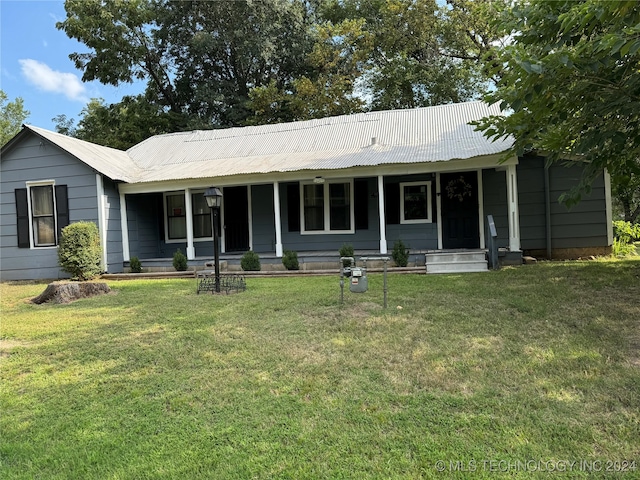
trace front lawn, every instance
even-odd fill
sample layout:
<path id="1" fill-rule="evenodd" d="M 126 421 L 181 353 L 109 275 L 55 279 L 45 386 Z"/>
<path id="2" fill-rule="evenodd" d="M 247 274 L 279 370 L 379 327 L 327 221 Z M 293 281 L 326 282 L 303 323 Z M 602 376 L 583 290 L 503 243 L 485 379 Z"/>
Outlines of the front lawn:
<path id="1" fill-rule="evenodd" d="M 247 292 L 230 296 L 195 295 L 195 280 L 145 280 L 110 282 L 113 293 L 64 305 L 32 305 L 27 300 L 44 291 L 45 284 L 0 284 L 2 312 L 0 336 L 0 479 L 283 478 L 491 478 L 521 473 L 529 477 L 586 477 L 639 478 L 640 461 L 640 260 L 546 263 L 479 274 L 431 276 L 390 275 L 388 310 L 382 309 L 382 276 L 371 275 L 367 294 L 345 294 L 345 305 L 339 305 L 339 277 L 249 278 Z"/>

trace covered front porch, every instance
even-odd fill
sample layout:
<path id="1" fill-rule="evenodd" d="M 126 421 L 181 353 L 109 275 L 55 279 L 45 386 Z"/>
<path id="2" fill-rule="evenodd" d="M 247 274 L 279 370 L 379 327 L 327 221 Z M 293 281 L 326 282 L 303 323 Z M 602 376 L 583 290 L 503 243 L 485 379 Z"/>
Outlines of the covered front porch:
<path id="1" fill-rule="evenodd" d="M 124 266 L 135 256 L 150 267 L 161 268 L 180 249 L 192 265 L 202 265 L 213 256 L 212 216 L 202 193 L 213 184 L 224 192 L 219 215 L 220 248 L 221 260 L 231 268 L 239 263 L 242 254 L 250 250 L 259 254 L 265 266 L 280 264 L 285 249 L 295 251 L 302 260 L 301 265 L 336 262 L 339 248 L 347 243 L 363 255 L 389 255 L 396 241 L 402 241 L 410 251 L 413 266 L 423 266 L 426 251 L 453 249 L 486 249 L 484 215 L 493 214 L 499 234 L 499 248 L 520 252 L 516 158 L 499 165 L 496 155 L 471 159 L 404 166 L 401 172 L 391 166 L 282 174 L 272 177 L 215 178 L 167 183 L 120 185 L 120 203 Z"/>

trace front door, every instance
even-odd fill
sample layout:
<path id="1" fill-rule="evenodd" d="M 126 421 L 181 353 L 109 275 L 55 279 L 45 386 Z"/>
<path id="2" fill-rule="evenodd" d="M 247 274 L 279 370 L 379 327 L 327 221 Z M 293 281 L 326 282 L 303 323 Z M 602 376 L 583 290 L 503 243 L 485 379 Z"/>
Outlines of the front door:
<path id="1" fill-rule="evenodd" d="M 444 173 L 440 175 L 443 248 L 448 249 L 468 249 L 479 248 L 480 244 L 479 227 L 479 212 L 478 193 L 477 172 L 460 172 L 456 173 Z"/>
<path id="2" fill-rule="evenodd" d="M 241 186 L 239 187 L 225 187 L 223 192 L 224 196 L 224 221 L 225 251 L 230 252 L 249 251 L 249 226 L 248 201 L 247 186 Z"/>

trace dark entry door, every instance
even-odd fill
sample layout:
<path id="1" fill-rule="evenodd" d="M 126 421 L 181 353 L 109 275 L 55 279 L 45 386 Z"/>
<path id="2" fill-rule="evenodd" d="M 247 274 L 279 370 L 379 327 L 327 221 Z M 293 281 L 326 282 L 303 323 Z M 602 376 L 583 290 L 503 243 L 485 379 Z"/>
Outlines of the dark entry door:
<path id="1" fill-rule="evenodd" d="M 238 187 L 225 187 L 223 193 L 224 197 L 224 220 L 225 252 L 249 251 L 249 233 L 248 198 L 246 185 Z"/>
<path id="2" fill-rule="evenodd" d="M 457 173 L 446 173 L 440 175 L 443 248 L 448 249 L 479 248 L 480 244 L 479 231 L 479 210 L 478 195 L 477 172 L 459 172 Z"/>

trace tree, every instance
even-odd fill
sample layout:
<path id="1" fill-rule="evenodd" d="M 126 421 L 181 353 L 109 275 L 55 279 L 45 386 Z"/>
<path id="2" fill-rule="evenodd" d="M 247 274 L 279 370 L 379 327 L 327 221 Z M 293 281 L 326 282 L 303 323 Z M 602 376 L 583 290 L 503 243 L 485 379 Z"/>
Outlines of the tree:
<path id="1" fill-rule="evenodd" d="M 18 97 L 13 101 L 7 102 L 8 98 L 5 92 L 0 89 L 0 146 L 3 146 L 20 131 L 22 125 L 29 116 L 30 112 L 24 109 L 24 103 L 22 98 Z"/>
<path id="2" fill-rule="evenodd" d="M 618 174 L 612 176 L 612 183 L 613 205 L 621 215 L 622 219 L 627 222 L 640 224 L 640 174 L 631 171 L 626 174 Z M 640 171 L 640 164 L 635 167 Z M 640 158 L 637 162 L 640 163 Z"/>
<path id="3" fill-rule="evenodd" d="M 52 119 L 56 124 L 56 131 L 60 133 L 104 146 L 125 150 L 154 135 L 172 132 L 180 129 L 180 122 L 184 120 L 181 115 L 174 115 L 154 102 L 147 101 L 143 94 L 135 97 L 127 96 L 120 102 L 108 105 L 104 103 L 104 99 L 91 99 L 81 112 L 81 117 L 75 127 L 75 119 L 69 119 L 64 115 L 58 115 Z"/>
<path id="4" fill-rule="evenodd" d="M 587 167 L 579 185 L 563 198 L 570 204 L 579 201 L 581 194 L 589 191 L 591 183 L 605 167 L 610 172 L 616 189 L 616 179 L 633 179 L 640 175 L 640 59 L 640 3 L 628 0 L 604 2 L 596 0 L 568 1 L 521 0 L 510 9 L 504 9 L 499 24 L 506 34 L 511 34 L 512 43 L 503 49 L 493 51 L 493 60 L 488 66 L 491 75 L 499 79 L 495 90 L 486 96 L 488 103 L 499 102 L 506 115 L 485 118 L 476 125 L 490 138 L 500 138 L 512 135 L 515 140 L 511 153 L 519 155 L 532 150 L 542 151 L 552 161 L 571 159 L 584 163 Z"/>
<path id="5" fill-rule="evenodd" d="M 274 81 L 251 90 L 248 106 L 253 113 L 246 123 L 259 124 L 303 120 L 355 113 L 364 110 L 365 100 L 355 94 L 357 82 L 363 72 L 362 65 L 366 60 L 365 49 L 353 46 L 365 44 L 369 36 L 363 29 L 364 22 L 360 20 L 345 20 L 337 24 L 327 23 L 316 25 L 314 29 L 315 42 L 310 52 L 306 55 L 304 60 L 308 66 L 307 70 L 301 75 L 280 86 Z"/>
<path id="6" fill-rule="evenodd" d="M 242 124 L 251 113 L 247 108 L 250 90 L 274 82 L 281 87 L 300 75 L 306 64 L 303 57 L 313 44 L 307 37 L 310 18 L 310 3 L 300 0 L 277 0 L 218 2 L 201 1 L 177 2 L 166 0 L 66 0 L 67 18 L 56 26 L 68 35 L 89 47 L 89 52 L 74 53 L 69 56 L 83 72 L 83 81 L 98 80 L 106 84 L 116 85 L 136 79 L 147 81 L 146 102 L 157 104 L 170 114 L 175 128 L 209 128 Z"/>
<path id="7" fill-rule="evenodd" d="M 495 8 L 503 3 L 494 1 L 449 0 L 445 2 L 430 0 L 334 0 L 323 3 L 322 14 L 326 20 L 335 23 L 348 19 L 360 19 L 364 21 L 363 29 L 368 35 L 365 42 L 359 41 L 348 47 L 365 52 L 366 60 L 362 65 L 364 72 L 360 83 L 363 95 L 370 100 L 370 106 L 373 110 L 417 107 L 464 101 L 479 97 L 485 89 L 488 80 L 482 71 L 480 59 L 499 38 L 497 31 L 490 21 L 493 17 Z"/>

